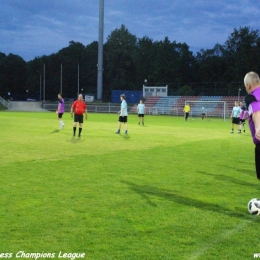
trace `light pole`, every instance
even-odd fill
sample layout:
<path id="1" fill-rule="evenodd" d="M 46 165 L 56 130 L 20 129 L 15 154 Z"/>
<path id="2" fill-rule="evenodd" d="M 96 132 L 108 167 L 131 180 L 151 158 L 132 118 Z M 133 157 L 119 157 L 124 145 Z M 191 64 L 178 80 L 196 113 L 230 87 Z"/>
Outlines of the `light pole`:
<path id="1" fill-rule="evenodd" d="M 45 105 L 45 62 L 44 64 L 43 77 L 43 101 Z"/>
<path id="2" fill-rule="evenodd" d="M 42 98 L 41 94 L 42 90 L 41 91 L 42 87 L 42 79 L 41 81 L 42 75 L 40 71 L 38 71 L 40 78 L 39 84 L 41 85 L 39 85 L 40 87 L 39 95 L 40 93 L 39 98 L 40 102 Z"/>
<path id="3" fill-rule="evenodd" d="M 78 65 L 78 96 L 79 94 L 79 63 Z"/>
<path id="4" fill-rule="evenodd" d="M 104 26 L 104 0 L 99 0 L 99 21 L 98 46 L 98 62 L 97 89 L 97 98 L 98 100 L 102 100 L 103 82 L 103 44 Z"/>
<path id="5" fill-rule="evenodd" d="M 62 62 L 61 64 L 61 69 L 60 82 L 60 93 L 62 96 Z"/>
<path id="6" fill-rule="evenodd" d="M 240 94 L 241 88 L 239 88 L 238 91 L 238 104 L 240 101 Z"/>

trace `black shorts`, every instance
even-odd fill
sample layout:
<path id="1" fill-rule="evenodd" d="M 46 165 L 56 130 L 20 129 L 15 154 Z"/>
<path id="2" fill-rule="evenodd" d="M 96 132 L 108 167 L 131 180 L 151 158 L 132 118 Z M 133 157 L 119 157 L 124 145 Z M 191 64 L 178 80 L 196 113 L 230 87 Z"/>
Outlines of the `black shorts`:
<path id="1" fill-rule="evenodd" d="M 232 117 L 232 123 L 235 124 L 239 124 L 239 118 L 235 117 Z"/>
<path id="2" fill-rule="evenodd" d="M 127 121 L 127 116 L 121 117 L 123 116 L 119 116 L 119 117 L 118 121 L 121 122 L 126 123 Z"/>
<path id="3" fill-rule="evenodd" d="M 245 119 L 240 119 L 240 124 L 241 124 L 245 123 Z"/>
<path id="4" fill-rule="evenodd" d="M 58 113 L 58 118 L 62 118 L 63 113 Z"/>
<path id="5" fill-rule="evenodd" d="M 82 115 L 74 114 L 74 122 L 84 123 L 83 122 L 83 113 Z"/>
<path id="6" fill-rule="evenodd" d="M 144 114 L 138 114 L 138 117 L 144 117 Z"/>

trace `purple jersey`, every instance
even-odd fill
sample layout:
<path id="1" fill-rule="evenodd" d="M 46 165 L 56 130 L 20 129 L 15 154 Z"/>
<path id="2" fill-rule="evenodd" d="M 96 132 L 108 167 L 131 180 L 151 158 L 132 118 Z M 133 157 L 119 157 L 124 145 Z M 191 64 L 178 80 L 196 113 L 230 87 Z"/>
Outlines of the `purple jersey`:
<path id="1" fill-rule="evenodd" d="M 64 113 L 64 99 L 59 99 L 58 108 L 58 112 L 60 113 Z"/>
<path id="2" fill-rule="evenodd" d="M 249 106 L 248 107 L 248 118 L 249 126 L 253 140 L 254 143 L 256 144 L 260 144 L 260 141 L 255 138 L 255 126 L 253 121 L 252 118 L 253 113 L 260 111 L 260 87 L 258 87 L 258 88 L 251 92 L 250 94 L 255 97 L 256 101 L 251 102 Z"/>
<path id="3" fill-rule="evenodd" d="M 241 112 L 239 118 L 242 120 L 244 120 L 246 117 L 247 112 L 245 107 L 243 105 L 241 108 Z"/>

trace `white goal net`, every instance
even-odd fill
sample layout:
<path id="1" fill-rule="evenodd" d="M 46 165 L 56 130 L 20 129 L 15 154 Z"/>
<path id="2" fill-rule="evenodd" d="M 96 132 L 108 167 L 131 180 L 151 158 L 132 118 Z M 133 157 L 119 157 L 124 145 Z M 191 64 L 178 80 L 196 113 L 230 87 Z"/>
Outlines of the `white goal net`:
<path id="1" fill-rule="evenodd" d="M 186 100 L 184 105 L 189 104 L 190 108 L 190 113 L 188 114 L 192 117 L 201 117 L 203 112 L 205 113 L 205 117 L 211 118 L 212 117 L 221 117 L 225 122 L 226 116 L 226 102 L 224 101 L 202 101 Z"/>

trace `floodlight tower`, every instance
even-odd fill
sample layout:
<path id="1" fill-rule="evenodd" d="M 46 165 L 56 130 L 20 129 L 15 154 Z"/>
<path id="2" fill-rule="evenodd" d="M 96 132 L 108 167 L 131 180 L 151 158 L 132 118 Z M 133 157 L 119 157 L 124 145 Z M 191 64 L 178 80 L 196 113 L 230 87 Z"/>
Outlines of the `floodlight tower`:
<path id="1" fill-rule="evenodd" d="M 97 98 L 98 100 L 102 100 L 103 79 L 103 42 L 104 24 L 104 0 L 100 0 L 99 3 L 99 32 L 98 51 L 98 61 L 97 68 L 98 72 L 97 79 Z"/>

